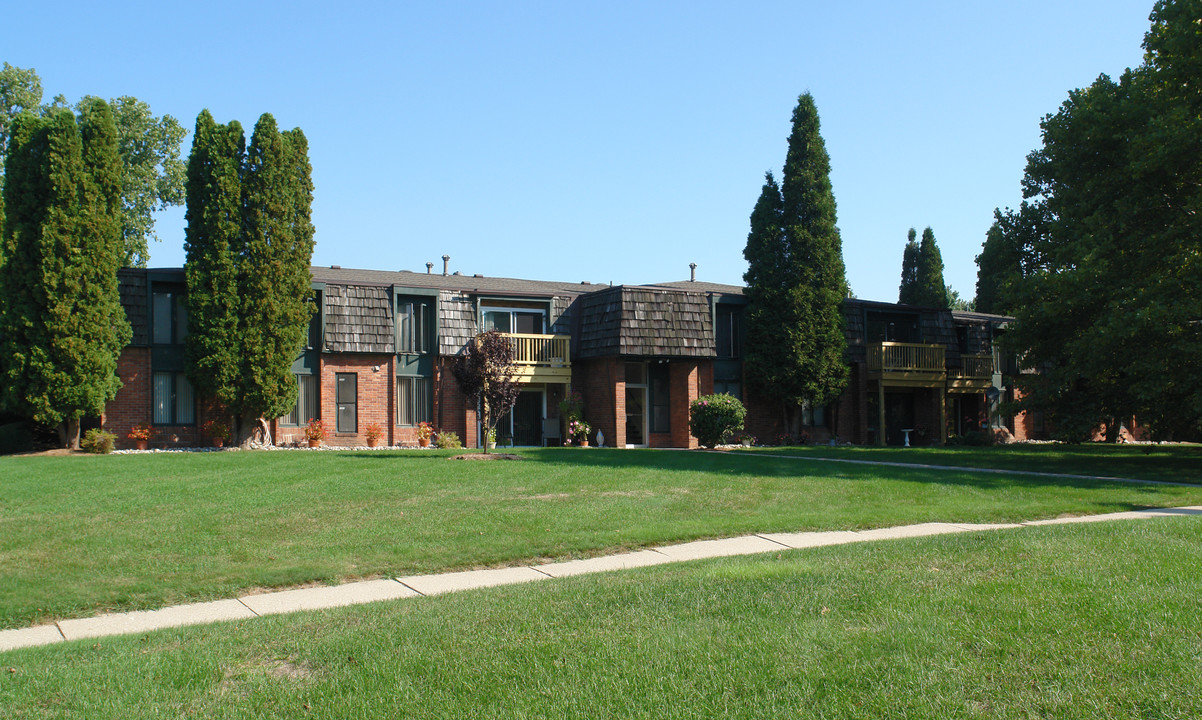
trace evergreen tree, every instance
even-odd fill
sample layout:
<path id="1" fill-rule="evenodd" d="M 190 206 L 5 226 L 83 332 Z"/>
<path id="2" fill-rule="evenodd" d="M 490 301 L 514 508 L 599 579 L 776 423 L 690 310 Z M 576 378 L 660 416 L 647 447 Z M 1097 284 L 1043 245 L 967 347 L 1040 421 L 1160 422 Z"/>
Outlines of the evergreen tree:
<path id="1" fill-rule="evenodd" d="M 203 392 L 220 402 L 232 416 L 238 442 L 249 444 L 256 429 L 265 427 L 265 419 L 283 416 L 296 402 L 297 385 L 290 366 L 302 348 L 312 311 L 310 266 L 314 231 L 310 218 L 313 186 L 306 139 L 298 128 L 281 134 L 271 114 L 264 114 L 256 124 L 249 147 L 244 151 L 244 137 L 239 123 L 217 126 L 207 111 L 198 116 L 196 137 L 188 171 L 187 275 L 191 329 L 188 342 L 189 376 Z"/>
<path id="2" fill-rule="evenodd" d="M 836 217 L 836 208 L 830 181 L 830 163 L 819 128 L 819 117 L 811 94 L 804 93 L 794 110 L 779 199 L 779 241 L 773 237 L 771 220 L 774 203 L 770 176 L 753 215 L 753 225 L 745 254 L 753 267 L 748 270 L 749 315 L 756 318 L 756 327 L 766 333 L 760 337 L 749 322 L 747 353 L 747 376 L 762 389 L 782 398 L 785 417 L 790 427 L 796 427 L 803 404 L 824 405 L 837 397 L 847 382 L 841 303 L 848 291 Z M 765 250 L 776 246 L 782 248 L 774 263 Z"/>
<path id="3" fill-rule="evenodd" d="M 245 138 L 241 125 L 236 121 L 218 126 L 206 109 L 198 116 L 187 168 L 186 196 L 187 202 L 185 240 L 189 332 L 186 341 L 188 378 L 200 396 L 213 398 L 226 407 L 233 407 L 241 394 L 241 365 L 239 280 L 242 261 L 241 178 L 245 155 Z"/>
<path id="4" fill-rule="evenodd" d="M 944 266 L 931 227 L 926 227 L 919 245 L 916 279 L 915 305 L 945 309 L 950 308 L 950 300 L 943 276 Z"/>
<path id="5" fill-rule="evenodd" d="M 0 272 L 0 373 L 3 383 L 3 401 L 8 408 L 44 424 L 58 427 L 63 444 L 78 448 L 80 420 L 87 415 L 99 415 L 121 386 L 115 372 L 118 356 L 132 335 L 119 301 L 117 278 L 121 246 L 119 217 L 121 176 L 116 129 L 108 103 L 98 100 L 82 108 L 79 123 L 69 110 L 59 110 L 42 119 L 25 112 L 13 124 L 4 192 L 10 215 L 4 227 Z"/>
<path id="6" fill-rule="evenodd" d="M 918 278 L 919 246 L 916 239 L 917 235 L 915 229 L 911 228 L 908 233 L 907 243 L 904 249 L 898 302 L 902 304 L 917 304 L 916 299 Z"/>
<path id="7" fill-rule="evenodd" d="M 1037 229 L 1038 217 L 1029 204 L 1024 202 L 1018 211 L 994 209 L 994 222 L 989 229 L 980 254 L 975 258 L 978 268 L 975 307 L 978 312 L 1009 315 L 1014 309 L 1012 298 L 1024 276 L 1022 247 L 1041 232 Z"/>

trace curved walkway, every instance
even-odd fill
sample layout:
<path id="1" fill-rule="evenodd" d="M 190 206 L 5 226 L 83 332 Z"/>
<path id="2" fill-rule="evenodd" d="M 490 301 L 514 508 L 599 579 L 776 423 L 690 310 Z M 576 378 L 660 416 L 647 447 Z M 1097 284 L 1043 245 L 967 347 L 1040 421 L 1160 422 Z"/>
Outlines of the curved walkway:
<path id="1" fill-rule="evenodd" d="M 1058 524 L 1139 519 L 1188 515 L 1202 516 L 1202 505 L 1030 521 L 1019 524 L 972 524 L 935 522 L 858 531 L 833 531 L 759 534 L 662 546 L 645 550 L 586 559 L 526 566 L 361 581 L 338 585 L 279 591 L 210 602 L 174 606 L 152 611 L 138 611 L 59 621 L 54 624 L 0 631 L 0 652 L 19 648 L 44 645 L 71 640 L 140 633 L 169 628 L 382 601 L 441 594 L 456 591 L 700 559 L 755 554 L 869 541 Z"/>

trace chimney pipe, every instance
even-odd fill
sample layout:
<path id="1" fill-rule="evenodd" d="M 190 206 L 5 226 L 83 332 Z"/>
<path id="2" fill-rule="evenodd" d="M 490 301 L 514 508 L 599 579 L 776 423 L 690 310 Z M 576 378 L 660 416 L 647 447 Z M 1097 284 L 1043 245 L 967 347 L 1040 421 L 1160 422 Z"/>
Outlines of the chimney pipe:
<path id="1" fill-rule="evenodd" d="M 431 274 L 432 272 L 433 264 L 432 262 L 428 262 L 425 264 L 427 269 L 427 274 Z"/>
<path id="2" fill-rule="evenodd" d="M 697 263 L 690 263 L 689 267 L 691 272 L 690 275 L 690 281 L 695 283 L 696 279 L 696 273 Z"/>
<path id="3" fill-rule="evenodd" d="M 443 275 L 446 276 L 449 274 L 449 264 L 450 256 L 445 254 L 442 257 L 444 264 Z"/>

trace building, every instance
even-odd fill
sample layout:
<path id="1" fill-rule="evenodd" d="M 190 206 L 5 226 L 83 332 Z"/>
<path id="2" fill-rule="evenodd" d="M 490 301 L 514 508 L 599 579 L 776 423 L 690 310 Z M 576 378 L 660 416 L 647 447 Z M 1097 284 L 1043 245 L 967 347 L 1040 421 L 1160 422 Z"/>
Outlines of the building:
<path id="1" fill-rule="evenodd" d="M 769 443 L 784 433 L 779 402 L 750 393 L 745 383 L 743 314 L 746 302 L 741 287 L 691 281 L 635 286 L 603 286 L 461 275 L 345 269 L 333 266 L 312 268 L 316 306 L 306 345 L 291 368 L 298 382 L 298 400 L 291 413 L 269 423 L 277 443 L 299 442 L 309 419 L 321 418 L 332 432 L 331 445 L 364 445 L 367 425 L 379 424 L 385 445 L 415 445 L 420 421 L 458 433 L 469 448 L 481 442 L 477 414 L 459 391 L 449 370 L 466 343 L 482 330 L 499 330 L 513 341 L 522 389 L 516 405 L 498 424 L 498 444 L 528 446 L 558 443 L 563 435 L 558 406 L 572 388 L 583 396 L 586 419 L 611 447 L 696 447 L 688 428 L 689 404 L 701 395 L 727 391 L 748 405 L 748 431 Z M 844 304 L 850 383 L 839 401 L 825 408 L 805 408 L 803 423 L 808 442 L 824 442 L 833 437 L 862 444 L 934 443 L 1001 422 L 995 411 L 1006 385 L 993 342 L 1008 318 L 848 299 Z M 122 439 L 133 424 L 148 422 L 156 428 L 154 446 L 205 444 L 200 427 L 220 412 L 194 393 L 183 370 L 187 319 L 183 270 L 121 270 L 121 297 L 134 333 L 118 364 L 123 387 L 107 408 L 102 423 Z"/>

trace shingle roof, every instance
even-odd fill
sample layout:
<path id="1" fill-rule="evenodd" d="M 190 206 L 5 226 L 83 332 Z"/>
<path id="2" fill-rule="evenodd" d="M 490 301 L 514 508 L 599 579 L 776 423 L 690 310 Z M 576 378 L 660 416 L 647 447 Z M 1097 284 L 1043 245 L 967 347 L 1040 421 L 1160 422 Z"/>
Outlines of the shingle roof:
<path id="1" fill-rule="evenodd" d="M 311 270 L 314 281 L 332 284 L 355 285 L 397 286 L 457 291 L 471 293 L 524 294 L 550 296 L 557 295 L 578 295 L 596 290 L 604 286 L 590 284 L 460 275 L 448 275 L 402 271 L 369 270 L 322 266 L 312 266 Z"/>
<path id="2" fill-rule="evenodd" d="M 708 293 L 743 295 L 745 287 L 739 286 L 697 281 L 672 281 L 668 282 L 656 283 L 640 286 L 650 288 L 661 288 Z"/>
<path id="3" fill-rule="evenodd" d="M 641 286 L 621 286 L 584 297 L 578 301 L 581 328 L 578 353 L 583 358 L 611 355 L 677 357 L 712 357 L 716 354 L 711 313 L 708 299 L 703 293 Z"/>

